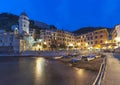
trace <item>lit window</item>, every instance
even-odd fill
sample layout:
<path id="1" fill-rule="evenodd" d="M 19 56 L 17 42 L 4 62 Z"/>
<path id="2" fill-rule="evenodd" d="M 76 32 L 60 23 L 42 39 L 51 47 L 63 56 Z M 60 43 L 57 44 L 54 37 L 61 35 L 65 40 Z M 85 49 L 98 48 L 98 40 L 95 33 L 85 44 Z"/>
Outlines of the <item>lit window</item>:
<path id="1" fill-rule="evenodd" d="M 97 37 L 98 36 L 95 36 L 95 40 Z"/>
<path id="2" fill-rule="evenodd" d="M 102 36 L 104 35 L 100 35 L 100 38 L 104 37 Z"/>
<path id="3" fill-rule="evenodd" d="M 102 39 L 100 42 L 101 43 L 103 43 Z"/>
<path id="4" fill-rule="evenodd" d="M 95 41 L 95 45 L 96 44 L 99 42 Z"/>

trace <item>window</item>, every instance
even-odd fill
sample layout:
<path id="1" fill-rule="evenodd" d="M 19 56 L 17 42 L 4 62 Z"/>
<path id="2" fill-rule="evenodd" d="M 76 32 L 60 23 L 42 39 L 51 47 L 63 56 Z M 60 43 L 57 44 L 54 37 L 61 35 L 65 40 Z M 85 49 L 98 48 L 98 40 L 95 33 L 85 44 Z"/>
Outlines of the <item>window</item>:
<path id="1" fill-rule="evenodd" d="M 100 35 L 100 38 L 104 37 L 102 36 L 104 35 Z"/>
<path id="2" fill-rule="evenodd" d="M 87 39 L 84 39 L 84 43 L 86 40 Z"/>
<path id="3" fill-rule="evenodd" d="M 12 43 L 10 43 L 10 46 L 12 46 Z"/>
<path id="4" fill-rule="evenodd" d="M 98 32 L 95 32 L 96 35 Z"/>
<path id="5" fill-rule="evenodd" d="M 95 40 L 97 37 L 98 36 L 95 36 Z"/>
<path id="6" fill-rule="evenodd" d="M 11 36 L 10 41 L 13 41 L 13 38 Z"/>
<path id="7" fill-rule="evenodd" d="M 101 43 L 103 43 L 102 39 L 100 42 Z"/>
<path id="8" fill-rule="evenodd" d="M 90 43 L 93 44 L 93 42 Z"/>
<path id="9" fill-rule="evenodd" d="M 88 39 L 89 41 L 89 36 Z"/>
<path id="10" fill-rule="evenodd" d="M 95 45 L 96 44 L 99 42 L 95 41 Z"/>
<path id="11" fill-rule="evenodd" d="M 91 40 L 93 40 L 93 37 L 91 37 Z"/>

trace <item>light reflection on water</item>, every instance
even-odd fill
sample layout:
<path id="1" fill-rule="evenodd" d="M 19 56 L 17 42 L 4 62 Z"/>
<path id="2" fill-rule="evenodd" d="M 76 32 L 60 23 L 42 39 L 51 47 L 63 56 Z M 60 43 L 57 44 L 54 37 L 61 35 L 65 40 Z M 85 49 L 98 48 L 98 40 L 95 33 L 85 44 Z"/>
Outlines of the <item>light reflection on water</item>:
<path id="1" fill-rule="evenodd" d="M 74 69 L 77 71 L 78 76 L 84 76 L 85 74 L 85 69 L 80 69 L 75 67 Z"/>
<path id="2" fill-rule="evenodd" d="M 35 73 L 35 85 L 36 85 L 40 82 L 38 81 L 42 81 L 44 72 L 45 60 L 44 58 L 36 58 L 35 63 L 35 69 L 34 67 Z"/>
<path id="3" fill-rule="evenodd" d="M 20 58 L 14 58 L 10 60 L 10 59 L 4 61 L 3 63 L 9 63 L 7 64 L 1 64 L 0 67 L 0 74 L 1 76 L 0 81 L 0 85 L 9 85 L 9 82 L 12 85 L 89 85 L 93 82 L 96 77 L 96 72 L 94 72 L 87 70 L 75 68 L 76 69 L 71 68 L 71 66 L 66 65 L 63 63 L 57 61 L 49 60 L 43 58 L 37 57 L 22 57 Z"/>

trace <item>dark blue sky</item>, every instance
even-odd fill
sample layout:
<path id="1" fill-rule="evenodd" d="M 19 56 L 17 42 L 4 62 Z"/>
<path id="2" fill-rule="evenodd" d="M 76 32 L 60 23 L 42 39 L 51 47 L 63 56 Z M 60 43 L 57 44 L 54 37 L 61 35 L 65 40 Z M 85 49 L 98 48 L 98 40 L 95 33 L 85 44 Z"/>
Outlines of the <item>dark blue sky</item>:
<path id="1" fill-rule="evenodd" d="M 32 19 L 47 23 L 48 24 L 53 24 L 59 28 L 67 29 L 72 31 L 82 27 L 93 26 L 99 26 L 110 27 L 114 27 L 115 25 L 120 23 L 120 0 L 1 0 L 0 3 L 0 13 L 4 12 L 8 12 L 13 13 L 19 15 L 22 11 L 26 11 L 26 12 L 31 20 Z"/>

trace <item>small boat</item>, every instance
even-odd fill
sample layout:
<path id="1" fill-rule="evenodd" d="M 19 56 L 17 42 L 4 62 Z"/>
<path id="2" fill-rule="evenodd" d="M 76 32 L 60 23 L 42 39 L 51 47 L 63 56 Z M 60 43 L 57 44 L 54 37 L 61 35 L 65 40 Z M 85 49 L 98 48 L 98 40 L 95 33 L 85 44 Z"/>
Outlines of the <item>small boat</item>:
<path id="1" fill-rule="evenodd" d="M 74 62 L 72 63 L 80 61 L 82 58 L 82 56 L 78 56 L 77 58 L 74 58 L 70 61 Z"/>
<path id="2" fill-rule="evenodd" d="M 57 57 L 53 57 L 53 59 L 60 59 L 64 56 L 59 56 Z"/>
<path id="3" fill-rule="evenodd" d="M 94 59 L 95 59 L 95 55 L 92 54 L 88 56 L 85 56 L 85 61 L 90 61 Z"/>
<path id="4" fill-rule="evenodd" d="M 101 55 L 96 55 L 95 58 L 97 58 L 101 57 Z"/>

